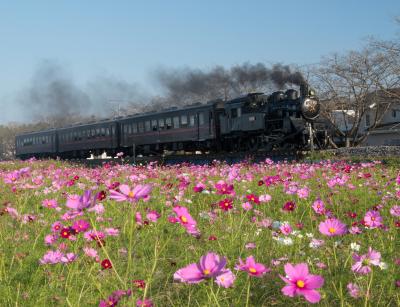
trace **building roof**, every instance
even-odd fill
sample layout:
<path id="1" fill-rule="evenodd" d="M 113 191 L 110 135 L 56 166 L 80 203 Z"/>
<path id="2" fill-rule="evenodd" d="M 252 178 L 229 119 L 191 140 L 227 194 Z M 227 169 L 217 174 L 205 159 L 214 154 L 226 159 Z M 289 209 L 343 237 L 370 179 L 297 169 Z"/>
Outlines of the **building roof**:
<path id="1" fill-rule="evenodd" d="M 394 133 L 400 133 L 400 122 L 396 122 L 394 123 L 390 123 L 381 125 L 370 132 L 370 134 L 375 134 Z"/>

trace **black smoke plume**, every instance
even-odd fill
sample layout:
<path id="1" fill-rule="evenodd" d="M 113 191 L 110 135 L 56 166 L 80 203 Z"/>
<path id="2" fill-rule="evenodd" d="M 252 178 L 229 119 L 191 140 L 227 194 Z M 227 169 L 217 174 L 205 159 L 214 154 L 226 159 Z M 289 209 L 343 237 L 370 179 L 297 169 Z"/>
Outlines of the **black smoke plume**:
<path id="1" fill-rule="evenodd" d="M 262 63 L 252 64 L 246 63 L 241 65 L 237 65 L 227 69 L 221 66 L 217 66 L 212 69 L 206 71 L 198 69 L 185 68 L 183 69 L 160 69 L 155 73 L 155 77 L 158 82 L 166 92 L 166 101 L 174 102 L 178 104 L 184 104 L 190 101 L 197 100 L 201 101 L 218 98 L 227 99 L 250 92 L 261 91 L 267 92 L 293 86 L 299 86 L 306 83 L 305 79 L 300 72 L 292 70 L 288 65 L 276 64 L 270 68 Z"/>
<path id="2" fill-rule="evenodd" d="M 278 64 L 268 67 L 262 63 L 252 64 L 246 63 L 228 68 L 217 66 L 209 70 L 205 70 L 189 68 L 177 69 L 158 69 L 153 76 L 165 93 L 158 96 L 144 93 L 138 84 L 129 82 L 107 75 L 102 75 L 88 82 L 83 86 L 77 85 L 72 76 L 64 67 L 56 62 L 48 60 L 41 63 L 33 75 L 30 86 L 19 95 L 18 102 L 24 113 L 26 122 L 39 121 L 46 122 L 53 126 L 62 126 L 66 124 L 87 121 L 91 119 L 120 116 L 124 116 L 134 113 L 150 110 L 156 110 L 174 105 L 181 105 L 221 98 L 226 100 L 250 92 L 260 91 L 269 93 L 275 90 L 304 84 L 305 80 L 300 72 L 292 70 L 289 66 Z"/>
<path id="3" fill-rule="evenodd" d="M 40 63 L 33 75 L 29 87 L 18 96 L 17 101 L 23 111 L 26 122 L 33 121 L 38 121 L 47 122 L 52 125 L 56 126 L 60 126 L 70 123 L 85 121 L 98 118 L 111 117 L 126 114 L 130 108 L 135 108 L 145 102 L 145 95 L 141 93 L 139 86 L 127 82 L 110 76 L 104 76 L 98 77 L 88 82 L 84 86 L 80 86 L 75 83 L 73 78 L 63 66 L 54 61 L 48 60 Z"/>

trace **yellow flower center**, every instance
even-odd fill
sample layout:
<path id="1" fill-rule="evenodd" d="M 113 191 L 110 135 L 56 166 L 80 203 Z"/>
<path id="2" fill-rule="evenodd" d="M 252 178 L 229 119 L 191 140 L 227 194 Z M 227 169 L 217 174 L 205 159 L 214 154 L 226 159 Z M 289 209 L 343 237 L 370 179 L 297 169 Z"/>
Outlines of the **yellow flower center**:
<path id="1" fill-rule="evenodd" d="M 329 230 L 330 233 L 335 233 L 336 231 L 336 229 L 332 227 L 330 227 Z"/>
<path id="2" fill-rule="evenodd" d="M 305 284 L 304 281 L 300 280 L 299 279 L 296 283 L 297 287 L 302 288 L 304 288 Z"/>
<path id="3" fill-rule="evenodd" d="M 254 273 L 255 273 L 258 271 L 254 268 L 250 267 L 249 270 L 249 272 Z"/>
<path id="4" fill-rule="evenodd" d="M 210 270 L 206 269 L 204 270 L 203 271 L 204 276 L 205 275 L 209 275 L 210 274 Z"/>
<path id="5" fill-rule="evenodd" d="M 183 223 L 187 223 L 188 220 L 187 219 L 185 216 L 181 216 L 181 220 Z"/>
<path id="6" fill-rule="evenodd" d="M 128 195 L 130 198 L 134 198 L 135 195 L 133 191 L 130 191 L 128 194 Z"/>

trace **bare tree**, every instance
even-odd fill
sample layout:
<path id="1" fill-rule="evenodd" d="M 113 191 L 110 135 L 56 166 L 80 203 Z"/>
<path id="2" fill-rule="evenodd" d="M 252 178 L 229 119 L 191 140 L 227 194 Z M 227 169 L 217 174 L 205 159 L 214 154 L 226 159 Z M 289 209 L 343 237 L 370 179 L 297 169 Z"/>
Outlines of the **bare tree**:
<path id="1" fill-rule="evenodd" d="M 399 70 L 399 54 L 387 49 L 379 48 L 375 45 L 371 44 L 360 51 L 352 51 L 344 55 L 335 54 L 324 59 L 318 68 L 314 70 L 313 78 L 322 98 L 325 102 L 323 110 L 323 114 L 331 123 L 338 135 L 345 140 L 346 146 L 356 146 L 363 142 L 370 132 L 380 124 L 385 113 L 389 110 L 393 103 L 399 102 L 400 98 L 398 89 L 400 85 Z M 338 126 L 335 116 L 338 111 L 342 114 L 341 118 L 344 129 Z M 371 123 L 364 129 L 363 121 L 368 113 L 371 118 Z"/>

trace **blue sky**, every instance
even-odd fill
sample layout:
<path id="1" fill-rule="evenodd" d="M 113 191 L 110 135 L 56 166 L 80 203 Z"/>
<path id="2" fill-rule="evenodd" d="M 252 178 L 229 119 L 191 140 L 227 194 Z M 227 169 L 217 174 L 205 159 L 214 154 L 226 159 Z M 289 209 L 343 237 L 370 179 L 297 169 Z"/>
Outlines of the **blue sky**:
<path id="1" fill-rule="evenodd" d="M 323 55 L 359 48 L 368 35 L 390 39 L 400 30 L 394 23 L 394 17 L 400 15 L 400 1 L 391 0 L 381 1 L 331 1 L 320 0 L 286 1 L 172 1 L 73 1 L 10 1 L 0 0 L 0 106 L 10 103 L 18 92 L 27 87 L 38 65 L 45 60 L 55 61 L 64 67 L 77 84 L 83 84 L 100 75 L 108 75 L 131 82 L 137 82 L 148 89 L 152 89 L 151 71 L 161 66 L 175 68 L 186 66 L 207 69 L 219 64 L 227 67 L 245 62 L 281 63 L 304 65 L 318 62 Z M 15 117 L 11 109 L 8 115 L 0 115 L 0 122 Z"/>

